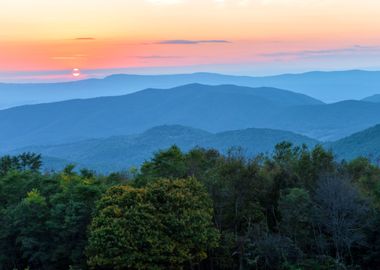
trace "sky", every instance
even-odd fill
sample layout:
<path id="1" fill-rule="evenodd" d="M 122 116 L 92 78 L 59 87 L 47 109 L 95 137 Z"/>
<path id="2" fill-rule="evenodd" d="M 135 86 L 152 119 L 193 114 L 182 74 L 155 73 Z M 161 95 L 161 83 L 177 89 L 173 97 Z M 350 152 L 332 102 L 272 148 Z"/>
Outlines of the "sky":
<path id="1" fill-rule="evenodd" d="M 62 81 L 105 76 L 116 73 L 156 74 L 200 72 L 217 72 L 229 74 L 254 75 L 258 76 L 282 73 L 295 73 L 316 70 L 338 70 L 357 69 L 380 70 L 380 0 L 152 0 L 66 0 L 62 1 L 42 0 L 0 0 L 0 82 L 39 82 Z"/>

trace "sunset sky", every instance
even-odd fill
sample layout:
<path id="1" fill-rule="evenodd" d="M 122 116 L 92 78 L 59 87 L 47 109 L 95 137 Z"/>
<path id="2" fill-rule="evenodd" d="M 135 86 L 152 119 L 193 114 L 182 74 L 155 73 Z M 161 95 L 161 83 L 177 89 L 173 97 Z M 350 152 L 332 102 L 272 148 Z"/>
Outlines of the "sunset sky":
<path id="1" fill-rule="evenodd" d="M 42 0 L 0 0 L 0 82 L 59 81 L 104 76 L 114 73 L 136 73 L 150 74 L 206 71 L 248 75 L 262 75 L 289 72 L 301 72 L 313 70 L 380 69 L 380 0 L 191 0 L 66 0 L 62 1 Z M 81 75 L 73 77 L 73 68 L 79 68 Z"/>

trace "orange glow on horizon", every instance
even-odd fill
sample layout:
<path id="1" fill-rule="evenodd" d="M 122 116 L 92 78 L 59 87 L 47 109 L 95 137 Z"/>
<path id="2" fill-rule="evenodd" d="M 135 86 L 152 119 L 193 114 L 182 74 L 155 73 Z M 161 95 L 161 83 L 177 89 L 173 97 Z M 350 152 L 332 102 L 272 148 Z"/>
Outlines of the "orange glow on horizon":
<path id="1" fill-rule="evenodd" d="M 68 0 L 59 2 L 47 0 L 4 0 L 0 14 L 0 71 L 71 70 L 76 67 L 83 69 L 98 69 L 136 67 L 216 65 L 227 64 L 270 63 L 274 65 L 282 61 L 319 61 L 316 57 L 325 57 L 328 53 L 330 60 L 342 61 L 344 55 L 357 57 L 361 54 L 369 58 L 375 54 L 380 44 L 380 1 L 366 0 L 256 0 L 113 0 L 106 1 L 95 0 Z"/>

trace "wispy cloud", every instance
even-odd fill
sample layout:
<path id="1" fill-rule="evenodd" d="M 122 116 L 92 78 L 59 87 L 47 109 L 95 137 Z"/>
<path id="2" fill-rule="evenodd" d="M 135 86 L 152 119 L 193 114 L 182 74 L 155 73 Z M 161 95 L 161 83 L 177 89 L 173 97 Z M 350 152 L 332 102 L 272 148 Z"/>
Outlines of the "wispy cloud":
<path id="1" fill-rule="evenodd" d="M 303 57 L 326 56 L 330 56 L 346 54 L 367 53 L 380 53 L 380 46 L 371 46 L 353 45 L 355 46 L 348 47 L 331 49 L 315 50 L 288 51 L 287 51 L 268 53 L 261 54 L 261 56 L 266 57 Z"/>
<path id="2" fill-rule="evenodd" d="M 161 5 L 165 5 L 180 4 L 186 2 L 183 0 L 144 0 L 147 2 L 152 4 Z"/>
<path id="3" fill-rule="evenodd" d="M 77 55 L 61 56 L 54 56 L 50 58 L 53 60 L 73 60 L 81 58 L 85 58 L 87 56 L 83 54 L 75 54 Z"/>
<path id="4" fill-rule="evenodd" d="M 137 56 L 137 58 L 144 59 L 178 59 L 183 58 L 185 57 L 179 56 L 170 56 L 154 55 L 150 55 L 146 56 Z"/>
<path id="5" fill-rule="evenodd" d="M 157 44 L 164 44 L 181 45 L 190 45 L 208 43 L 231 43 L 230 41 L 224 40 L 164 40 L 156 43 Z"/>
<path id="6" fill-rule="evenodd" d="M 78 37 L 73 40 L 80 41 L 90 41 L 97 40 L 93 37 Z"/>

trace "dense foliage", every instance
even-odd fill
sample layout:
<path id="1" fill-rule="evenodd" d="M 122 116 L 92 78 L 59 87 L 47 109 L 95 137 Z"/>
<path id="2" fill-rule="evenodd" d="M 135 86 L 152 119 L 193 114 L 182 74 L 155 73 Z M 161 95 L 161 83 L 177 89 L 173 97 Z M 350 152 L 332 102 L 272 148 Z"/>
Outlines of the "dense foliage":
<path id="1" fill-rule="evenodd" d="M 14 157 L 7 156 L 0 159 L 0 269 L 226 269 L 376 269 L 380 262 L 380 169 L 362 157 L 349 162 L 337 162 L 332 153 L 318 146 L 310 150 L 305 147 L 294 147 L 289 143 L 278 144 L 271 156 L 260 155 L 248 160 L 240 149 L 233 149 L 225 156 L 215 150 L 196 148 L 184 154 L 176 145 L 167 150 L 158 152 L 137 171 L 99 176 L 88 170 L 76 171 L 73 166 L 68 166 L 61 172 L 43 174 L 40 170 L 40 156 L 28 153 Z"/>
<path id="2" fill-rule="evenodd" d="M 104 269 L 180 269 L 187 261 L 191 264 L 196 263 L 206 258 L 208 249 L 217 246 L 218 234 L 212 225 L 212 211 L 211 202 L 201 184 L 194 179 L 185 180 L 161 180 L 150 183 L 144 188 L 135 188 L 127 186 L 112 187 L 101 199 L 98 206 L 98 212 L 95 216 L 90 229 L 88 252 L 90 265 Z"/>

